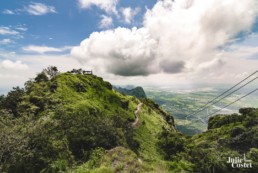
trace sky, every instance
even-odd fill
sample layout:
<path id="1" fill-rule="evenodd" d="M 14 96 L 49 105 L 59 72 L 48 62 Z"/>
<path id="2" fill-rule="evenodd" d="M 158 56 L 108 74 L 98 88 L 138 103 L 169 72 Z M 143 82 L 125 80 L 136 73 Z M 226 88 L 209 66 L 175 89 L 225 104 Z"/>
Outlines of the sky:
<path id="1" fill-rule="evenodd" d="M 0 93 L 10 89 L 14 86 L 22 86 L 24 82 L 33 77 L 43 69 L 51 65 L 57 66 L 60 71 L 67 71 L 76 68 L 81 68 L 92 71 L 115 85 L 134 85 L 163 87 L 168 86 L 182 88 L 184 87 L 226 85 L 234 84 L 258 69 L 258 0 L 236 0 L 116 0 L 35 0 L 30 1 L 24 0 L 0 0 Z"/>

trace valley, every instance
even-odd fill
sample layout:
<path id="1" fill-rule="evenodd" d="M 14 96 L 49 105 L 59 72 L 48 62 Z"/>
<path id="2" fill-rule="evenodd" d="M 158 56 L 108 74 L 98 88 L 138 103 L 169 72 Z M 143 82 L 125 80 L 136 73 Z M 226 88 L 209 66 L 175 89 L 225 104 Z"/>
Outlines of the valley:
<path id="1" fill-rule="evenodd" d="M 243 95 L 247 93 L 247 91 L 243 90 L 236 93 L 224 99 L 212 106 L 205 110 L 201 111 L 194 115 L 193 113 L 199 108 L 203 107 L 206 103 L 215 98 L 229 88 L 223 88 L 217 89 L 211 88 L 207 88 L 188 90 L 177 90 L 166 88 L 161 89 L 149 87 L 144 88 L 148 98 L 153 99 L 157 103 L 165 110 L 171 114 L 175 119 L 175 123 L 178 130 L 183 133 L 188 135 L 192 135 L 203 132 L 207 130 L 207 120 L 212 116 L 216 114 L 212 114 L 219 110 L 228 104 L 234 101 L 239 98 Z M 256 93 L 247 97 L 216 113 L 217 114 L 225 114 L 238 113 L 239 108 L 244 107 L 257 107 L 258 99 Z"/>

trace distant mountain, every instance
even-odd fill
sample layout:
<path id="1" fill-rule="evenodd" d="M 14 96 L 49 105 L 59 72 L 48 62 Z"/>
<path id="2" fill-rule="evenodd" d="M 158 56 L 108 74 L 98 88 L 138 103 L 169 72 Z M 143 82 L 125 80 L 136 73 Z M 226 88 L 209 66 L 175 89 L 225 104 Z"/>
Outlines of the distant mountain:
<path id="1" fill-rule="evenodd" d="M 123 94 L 137 97 L 138 98 L 147 98 L 147 97 L 143 88 L 139 86 L 137 87 L 136 87 L 132 89 L 123 88 L 119 87 L 113 87 L 114 89 Z"/>

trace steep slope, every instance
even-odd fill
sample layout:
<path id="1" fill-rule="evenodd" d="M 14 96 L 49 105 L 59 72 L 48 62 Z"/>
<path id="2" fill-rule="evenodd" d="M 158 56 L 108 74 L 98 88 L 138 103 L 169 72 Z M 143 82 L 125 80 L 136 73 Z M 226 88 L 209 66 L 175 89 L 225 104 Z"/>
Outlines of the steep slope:
<path id="1" fill-rule="evenodd" d="M 88 75 L 67 73 L 63 73 L 56 76 L 49 80 L 43 74 L 39 74 L 35 79 L 27 82 L 25 86 L 25 91 L 19 99 L 15 108 L 17 112 L 16 119 L 17 123 L 13 127 L 12 123 L 1 126 L 0 128 L 8 128 L 11 133 L 15 129 L 23 129 L 16 140 L 25 139 L 24 147 L 20 150 L 15 152 L 21 156 L 14 156 L 15 160 L 6 159 L 5 163 L 1 165 L 1 172 L 52 172 L 67 171 L 74 166 L 79 165 L 85 162 L 89 163 L 95 152 L 99 151 L 99 149 L 110 152 L 117 147 L 120 147 L 118 152 L 127 153 L 131 153 L 134 159 L 130 161 L 139 166 L 142 166 L 141 170 L 156 171 L 157 160 L 162 160 L 162 156 L 157 145 L 159 133 L 164 129 L 171 131 L 175 131 L 173 119 L 150 100 L 140 100 L 135 97 L 123 95 L 116 91 L 112 90 L 112 85 L 101 78 L 94 75 Z M 135 120 L 135 112 L 138 104 L 142 104 L 139 114 L 139 120 L 136 126 L 131 126 Z M 115 167 L 111 165 L 106 164 L 110 162 L 103 162 L 106 168 L 114 171 Z M 12 116 L 3 108 L 4 118 Z M 87 170 L 96 169 L 93 167 L 87 167 Z M 6 158 L 11 156 L 12 153 L 7 153 Z M 127 167 L 119 169 L 126 169 Z"/>
<path id="2" fill-rule="evenodd" d="M 217 115 L 209 119 L 208 131 L 195 135 L 191 138 L 185 138 L 184 136 L 180 136 L 164 131 L 160 141 L 160 145 L 165 154 L 167 159 L 173 161 L 178 160 L 190 163 L 189 166 L 193 169 L 189 172 L 208 173 L 218 173 L 222 172 L 235 173 L 253 173 L 257 172 L 258 168 L 258 109 L 250 108 L 243 108 L 239 110 L 240 114 L 224 115 Z M 229 157 L 236 161 L 237 159 L 239 163 L 228 163 Z M 178 167 L 178 163 L 173 164 L 174 168 Z M 251 160 L 251 162 L 244 162 L 244 156 L 246 160 Z M 242 159 L 241 164 L 239 159 Z M 178 172 L 180 172 L 179 168 Z"/>
<path id="3" fill-rule="evenodd" d="M 238 173 L 254 173 L 258 168 L 258 109 L 250 108 L 240 109 L 240 114 L 226 115 L 217 115 L 209 119 L 208 131 L 191 137 L 186 136 L 176 131 L 173 117 L 160 109 L 158 104 L 149 99 L 140 99 L 122 94 L 112 89 L 112 85 L 101 78 L 94 75 L 81 74 L 80 70 L 73 73 L 56 74 L 50 79 L 45 73 L 39 73 L 35 79 L 26 82 L 24 89 L 16 87 L 5 96 L 0 96 L 0 172 L 9 173 L 61 172 L 76 173 L 96 173 L 141 172 L 165 173 L 169 172 L 178 173 L 184 172 L 213 173 L 227 172 Z M 238 157 L 242 159 L 243 155 L 252 162 L 252 168 L 232 168 L 231 164 L 227 163 L 229 157 L 233 158 Z"/>
<path id="4" fill-rule="evenodd" d="M 258 117 L 258 109 L 250 108 L 243 108 L 239 110 L 240 114 L 224 115 L 217 115 L 209 119 L 208 127 L 208 131 L 204 133 L 199 135 L 195 135 L 192 140 L 195 145 L 192 149 L 192 153 L 197 152 L 192 156 L 197 165 L 202 165 L 204 162 L 209 163 L 210 170 L 209 170 L 203 166 L 199 169 L 203 172 L 211 171 L 220 172 L 234 172 L 238 173 L 247 172 L 256 172 L 258 169 Z M 246 167 L 242 166 L 237 168 L 237 164 L 233 164 L 235 168 L 232 168 L 232 164 L 227 163 L 229 157 L 233 158 L 238 157 L 241 159 L 243 159 L 245 153 L 247 160 L 252 160 L 252 166 Z M 199 152 L 199 156 L 195 155 Z M 240 164 L 244 164 L 243 162 Z"/>

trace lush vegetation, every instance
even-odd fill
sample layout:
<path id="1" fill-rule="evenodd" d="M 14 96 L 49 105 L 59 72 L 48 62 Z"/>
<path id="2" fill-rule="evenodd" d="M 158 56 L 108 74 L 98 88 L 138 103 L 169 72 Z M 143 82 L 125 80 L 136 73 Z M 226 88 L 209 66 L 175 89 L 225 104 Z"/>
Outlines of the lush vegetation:
<path id="1" fill-rule="evenodd" d="M 157 107 L 149 107 L 147 99 L 141 109 L 141 117 L 139 127 L 134 129 L 131 124 L 135 119 L 134 112 L 138 105 L 141 101 L 135 97 L 123 95 L 116 91 L 112 90 L 112 85 L 101 78 L 94 75 L 83 74 L 82 70 L 74 70 L 70 72 L 60 74 L 55 67 L 49 67 L 41 72 L 33 79 L 25 83 L 25 88 L 16 87 L 5 96 L 0 96 L 0 147 L 1 145 L 0 157 L 1 161 L 0 172 L 58 172 L 71 171 L 77 166 L 91 160 L 93 152 L 99 149 L 107 151 L 117 147 L 127 148 L 135 157 L 140 155 L 147 158 L 146 154 L 150 155 L 150 151 L 154 153 L 153 159 L 157 160 L 162 157 L 157 150 L 156 143 L 158 134 L 163 128 L 174 129 L 173 123 L 168 124 L 166 121 L 168 115 Z M 153 145 L 149 148 L 149 142 Z"/>
<path id="2" fill-rule="evenodd" d="M 188 87 L 183 85 L 181 90 L 177 90 L 169 88 L 165 88 L 161 89 L 157 88 L 146 88 L 145 90 L 148 97 L 152 99 L 157 103 L 165 110 L 173 115 L 177 129 L 184 134 L 192 136 L 192 135 L 207 131 L 207 124 L 203 122 L 206 122 L 212 114 L 212 113 L 219 110 L 233 101 L 237 99 L 242 95 L 247 93 L 247 91 L 243 90 L 237 92 L 213 105 L 208 108 L 193 115 L 199 108 L 204 106 L 208 102 L 227 90 L 227 88 L 218 88 L 214 89 L 210 88 L 186 89 Z M 257 92 L 245 98 L 238 101 L 225 109 L 221 110 L 220 113 L 229 114 L 233 112 L 237 112 L 239 108 L 246 107 L 252 107 L 257 106 L 258 98 Z M 204 121 L 199 121 L 201 119 Z"/>
<path id="3" fill-rule="evenodd" d="M 176 160 L 179 161 L 187 161 L 189 170 L 193 169 L 189 172 L 201 172 L 205 173 L 214 172 L 232 172 L 236 173 L 247 172 L 254 173 L 258 168 L 257 166 L 258 160 L 257 156 L 258 152 L 258 132 L 257 128 L 258 122 L 258 109 L 248 108 L 239 109 L 241 114 L 223 115 L 217 115 L 209 119 L 209 125 L 208 123 L 209 130 L 203 133 L 194 136 L 190 138 L 178 133 L 164 131 L 161 136 L 160 145 L 162 151 L 164 151 L 166 158 L 172 161 Z M 252 168 L 246 169 L 233 169 L 230 164 L 226 163 L 228 157 L 236 157 L 243 158 L 244 152 L 247 158 L 252 160 Z"/>
<path id="4" fill-rule="evenodd" d="M 86 74 L 80 69 L 65 73 L 59 73 L 56 67 L 50 67 L 45 69 L 34 78 L 25 83 L 24 88 L 15 87 L 6 96 L 0 96 L 0 172 L 7 173 L 57 173 L 61 172 L 74 173 L 92 173 L 145 172 L 162 173 L 173 172 L 177 173 L 190 172 L 206 173 L 225 172 L 255 172 L 258 168 L 258 110 L 253 108 L 244 108 L 239 110 L 240 114 L 224 115 L 218 115 L 209 119 L 207 132 L 188 137 L 176 131 L 173 117 L 161 109 L 158 104 L 149 99 L 140 99 L 120 93 L 112 89 L 112 85 L 99 77 Z M 252 169 L 233 169 L 227 162 L 227 157 L 241 157 L 244 152 L 247 158 L 252 160 Z M 143 103 L 140 112 L 140 120 L 136 127 L 132 127 L 135 117 L 134 113 L 139 103 Z"/>

